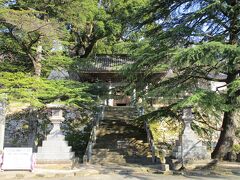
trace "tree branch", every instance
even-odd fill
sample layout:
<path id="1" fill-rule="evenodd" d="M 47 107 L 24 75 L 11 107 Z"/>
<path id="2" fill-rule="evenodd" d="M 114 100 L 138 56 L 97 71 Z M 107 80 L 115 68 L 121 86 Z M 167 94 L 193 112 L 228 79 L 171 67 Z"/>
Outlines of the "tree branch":
<path id="1" fill-rule="evenodd" d="M 198 113 L 198 114 L 202 120 L 203 121 L 196 121 L 206 125 L 212 129 L 216 130 L 217 131 L 222 131 L 223 129 L 222 128 L 218 128 L 213 126 L 209 124 L 207 120 L 205 119 L 201 113 Z"/>
<path id="2" fill-rule="evenodd" d="M 208 81 L 221 82 L 227 82 L 227 80 L 225 79 L 213 78 L 205 76 L 193 75 L 189 75 L 190 77 L 200 79 L 204 79 Z"/>

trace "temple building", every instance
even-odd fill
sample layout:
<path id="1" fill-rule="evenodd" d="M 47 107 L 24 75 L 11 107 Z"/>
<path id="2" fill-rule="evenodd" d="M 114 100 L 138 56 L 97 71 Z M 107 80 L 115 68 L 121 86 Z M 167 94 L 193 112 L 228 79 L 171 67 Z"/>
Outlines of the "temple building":
<path id="1" fill-rule="evenodd" d="M 90 82 L 88 83 L 100 82 L 104 83 L 107 87 L 109 96 L 105 100 L 104 104 L 110 106 L 129 106 L 134 104 L 137 100 L 137 94 L 138 88 L 132 90 L 129 94 L 125 95 L 123 88 L 127 85 L 126 78 L 122 73 L 121 69 L 125 66 L 130 65 L 134 63 L 134 61 L 130 59 L 127 55 L 123 54 L 119 55 L 110 55 L 102 54 L 97 56 L 91 61 L 82 62 L 79 66 L 77 73 L 70 74 L 70 78 L 76 79 L 81 82 Z M 160 80 L 164 73 L 155 73 L 150 79 L 156 79 Z M 139 71 L 139 77 L 141 74 Z"/>

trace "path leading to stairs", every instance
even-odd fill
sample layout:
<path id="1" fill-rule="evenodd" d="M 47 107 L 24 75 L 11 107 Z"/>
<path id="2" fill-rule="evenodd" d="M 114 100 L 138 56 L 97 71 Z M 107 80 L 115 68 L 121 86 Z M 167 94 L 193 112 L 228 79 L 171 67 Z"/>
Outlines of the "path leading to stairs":
<path id="1" fill-rule="evenodd" d="M 160 180 L 219 180 L 236 180 L 240 179 L 240 164 L 235 164 L 239 169 L 232 168 L 232 173 L 224 174 L 220 171 L 203 171 L 193 172 L 189 171 L 184 173 L 176 172 L 172 172 L 172 174 L 161 174 L 157 171 L 153 172 L 149 171 L 149 169 L 145 168 L 139 168 L 135 167 L 135 168 L 123 166 L 111 166 L 89 165 L 84 165 L 76 169 L 71 170 L 37 169 L 33 172 L 21 171 L 12 171 L 0 172 L 0 180 L 11 180 L 15 179 L 32 180 L 34 179 L 45 180 L 49 179 L 54 180 L 77 180 L 81 179 L 86 180 Z"/>
<path id="2" fill-rule="evenodd" d="M 114 164 L 131 166 L 138 165 L 149 165 L 153 164 L 151 158 L 151 154 L 149 145 L 147 142 L 147 136 L 145 130 L 141 127 L 134 124 L 134 120 L 137 116 L 137 110 L 133 107 L 105 107 L 104 119 L 100 123 L 99 128 L 97 132 L 97 137 L 96 144 L 94 145 L 92 158 L 90 162 L 92 164 L 99 164 L 103 165 L 110 164 Z"/>

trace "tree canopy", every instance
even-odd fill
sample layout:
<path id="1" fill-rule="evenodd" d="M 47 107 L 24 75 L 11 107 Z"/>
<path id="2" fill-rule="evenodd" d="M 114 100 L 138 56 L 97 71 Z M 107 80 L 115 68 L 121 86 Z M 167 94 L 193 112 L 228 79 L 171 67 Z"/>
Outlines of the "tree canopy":
<path id="1" fill-rule="evenodd" d="M 132 76 L 128 79 L 135 84 L 142 84 L 141 87 L 148 85 L 149 89 L 148 95 L 168 99 L 178 98 L 179 100 L 174 107 L 181 108 L 188 106 L 192 106 L 200 108 L 205 114 L 217 112 L 224 112 L 221 135 L 216 147 L 212 155 L 213 158 L 221 159 L 230 151 L 233 145 L 235 137 L 236 121 L 240 121 L 235 114 L 239 106 L 239 97 L 240 93 L 239 84 L 239 56 L 239 39 L 240 23 L 239 19 L 240 11 L 240 3 L 235 0 L 202 1 L 198 0 L 190 1 L 167 1 L 151 0 L 139 12 L 137 21 L 135 26 L 139 33 L 143 34 L 142 38 L 133 46 L 133 57 L 137 59 L 136 63 L 131 66 L 128 70 L 143 73 L 143 78 L 139 79 L 139 76 Z M 157 71 L 165 71 L 166 75 L 161 81 L 150 82 L 151 77 Z M 215 82 L 224 83 L 214 93 L 209 86 L 210 82 Z M 219 90 L 222 88 L 226 88 L 226 90 Z M 207 87 L 200 84 L 207 84 Z"/>
<path id="2" fill-rule="evenodd" d="M 77 105 L 84 103 L 92 102 L 93 92 L 93 87 L 87 84 L 70 80 L 52 80 L 46 79 L 52 69 L 65 69 L 69 71 L 74 71 L 73 67 L 78 66 L 83 62 L 87 61 L 97 54 L 112 53 L 131 55 L 135 62 L 126 68 L 127 79 L 132 86 L 141 90 L 140 96 L 161 97 L 163 102 L 169 106 L 160 110 L 164 109 L 164 113 L 155 112 L 150 114 L 161 115 L 174 112 L 187 106 L 192 106 L 204 116 L 210 115 L 222 120 L 221 135 L 212 156 L 214 158 L 222 159 L 232 148 L 234 142 L 237 118 L 236 113 L 239 109 L 240 83 L 239 77 L 240 71 L 240 55 L 239 42 L 240 20 L 240 4 L 238 0 L 165 0 L 62 0 L 48 1 L 36 0 L 0 0 L 0 93 L 7 93 L 10 100 L 28 102 L 37 107 L 41 106 L 52 101 L 58 100 Z M 212 82 L 222 83 L 213 92 L 209 86 Z"/>

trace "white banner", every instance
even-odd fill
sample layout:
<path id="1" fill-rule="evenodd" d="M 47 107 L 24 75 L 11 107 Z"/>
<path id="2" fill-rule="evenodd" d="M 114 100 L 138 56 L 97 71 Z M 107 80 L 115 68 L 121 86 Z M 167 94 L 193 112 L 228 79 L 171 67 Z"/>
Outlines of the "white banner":
<path id="1" fill-rule="evenodd" d="M 32 148 L 4 148 L 4 151 L 2 161 L 2 165 L 1 169 L 4 170 L 33 170 L 35 165 L 35 156 L 32 152 Z"/>

